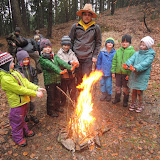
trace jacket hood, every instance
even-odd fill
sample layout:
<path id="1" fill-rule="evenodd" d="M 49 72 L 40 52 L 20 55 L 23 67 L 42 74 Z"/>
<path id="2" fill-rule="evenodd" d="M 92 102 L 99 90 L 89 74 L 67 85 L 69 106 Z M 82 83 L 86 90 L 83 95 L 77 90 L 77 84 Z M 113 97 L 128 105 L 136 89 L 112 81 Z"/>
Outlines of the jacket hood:
<path id="1" fill-rule="evenodd" d="M 134 50 L 133 46 L 131 45 L 127 48 L 123 48 L 122 45 L 120 49 L 123 51 L 126 50 Z"/>
<path id="2" fill-rule="evenodd" d="M 155 56 L 155 51 L 151 48 L 147 50 L 139 50 L 139 53 L 142 54 L 153 54 L 151 55 Z"/>
<path id="3" fill-rule="evenodd" d="M 103 51 L 108 52 L 106 47 L 105 47 L 100 50 Z M 113 48 L 111 48 L 113 49 L 109 52 L 112 53 L 116 50 Z"/>

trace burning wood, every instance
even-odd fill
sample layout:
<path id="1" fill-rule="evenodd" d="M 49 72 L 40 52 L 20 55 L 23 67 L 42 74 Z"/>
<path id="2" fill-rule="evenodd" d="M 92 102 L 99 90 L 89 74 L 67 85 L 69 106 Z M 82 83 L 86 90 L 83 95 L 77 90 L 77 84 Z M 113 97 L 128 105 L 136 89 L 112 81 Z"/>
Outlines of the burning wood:
<path id="1" fill-rule="evenodd" d="M 109 130 L 110 129 L 101 130 L 103 129 L 98 129 L 98 128 L 95 124 L 95 118 L 91 116 L 92 108 L 93 107 L 91 89 L 94 83 L 99 80 L 102 75 L 102 72 L 98 71 L 96 71 L 91 73 L 89 77 L 85 75 L 82 82 L 77 88 L 82 90 L 78 98 L 78 102 L 75 109 L 74 113 L 70 119 L 69 124 L 67 128 L 61 130 L 58 137 L 58 141 L 69 150 L 75 151 L 76 150 L 80 150 L 94 144 L 101 146 L 100 140 L 99 137 L 99 133 L 104 133 L 104 132 Z"/>

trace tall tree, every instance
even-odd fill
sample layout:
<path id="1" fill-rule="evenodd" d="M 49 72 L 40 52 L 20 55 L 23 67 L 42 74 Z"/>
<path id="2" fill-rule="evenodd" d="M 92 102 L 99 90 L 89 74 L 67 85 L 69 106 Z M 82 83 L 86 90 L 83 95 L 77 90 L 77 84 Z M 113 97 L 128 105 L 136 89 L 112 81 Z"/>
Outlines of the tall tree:
<path id="1" fill-rule="evenodd" d="M 49 38 L 51 38 L 52 32 L 52 0 L 50 0 L 48 8 L 48 23 L 47 36 Z"/>

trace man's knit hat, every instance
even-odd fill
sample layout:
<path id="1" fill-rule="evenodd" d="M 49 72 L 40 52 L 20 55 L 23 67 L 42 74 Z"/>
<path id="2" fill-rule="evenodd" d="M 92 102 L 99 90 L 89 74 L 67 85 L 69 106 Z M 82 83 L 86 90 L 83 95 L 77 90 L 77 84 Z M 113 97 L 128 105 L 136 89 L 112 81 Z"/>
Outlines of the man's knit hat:
<path id="1" fill-rule="evenodd" d="M 146 45 L 148 49 L 152 47 L 153 44 L 154 46 L 154 40 L 149 36 L 147 36 L 141 39 L 141 41 L 143 41 Z"/>
<path id="2" fill-rule="evenodd" d="M 49 39 L 44 38 L 42 39 L 41 40 L 40 45 L 40 49 L 43 50 L 43 48 L 48 47 L 46 46 L 51 46 L 52 48 L 52 45 Z"/>
<path id="3" fill-rule="evenodd" d="M 112 43 L 114 48 L 115 43 L 113 38 L 111 37 L 110 37 L 106 39 L 105 45 L 105 47 L 107 43 Z"/>
<path id="4" fill-rule="evenodd" d="M 131 45 L 131 36 L 126 34 L 127 35 L 122 36 L 122 42 L 124 42 L 125 41 L 130 43 Z"/>
<path id="5" fill-rule="evenodd" d="M 23 65 L 23 62 L 24 58 L 29 58 L 29 56 L 28 52 L 22 49 L 23 48 L 18 48 L 17 51 L 17 55 L 16 53 L 17 60 L 20 65 Z"/>
<path id="6" fill-rule="evenodd" d="M 15 28 L 15 32 L 19 32 L 20 34 L 20 29 L 21 28 L 17 27 Z"/>
<path id="7" fill-rule="evenodd" d="M 61 45 L 71 45 L 71 38 L 68 36 L 63 36 L 61 40 Z"/>
<path id="8" fill-rule="evenodd" d="M 8 72 L 10 71 L 10 64 L 13 60 L 14 59 L 11 54 L 10 54 L 6 52 L 2 53 L 0 53 L 0 69 Z"/>

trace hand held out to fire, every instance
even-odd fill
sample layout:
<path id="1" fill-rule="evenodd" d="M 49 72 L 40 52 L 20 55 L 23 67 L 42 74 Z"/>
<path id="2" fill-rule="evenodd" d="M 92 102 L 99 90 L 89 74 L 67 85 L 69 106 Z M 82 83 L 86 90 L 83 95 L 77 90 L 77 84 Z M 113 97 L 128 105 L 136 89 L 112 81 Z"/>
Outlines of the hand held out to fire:
<path id="1" fill-rule="evenodd" d="M 43 96 L 43 92 L 41 91 L 47 91 L 43 88 L 38 88 L 37 95 L 37 97 L 42 98 Z"/>

